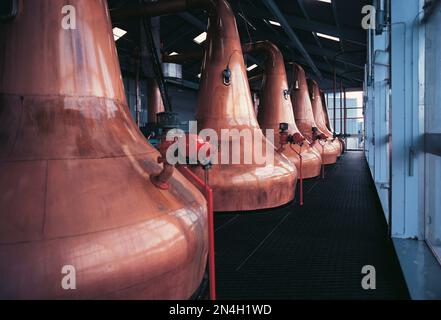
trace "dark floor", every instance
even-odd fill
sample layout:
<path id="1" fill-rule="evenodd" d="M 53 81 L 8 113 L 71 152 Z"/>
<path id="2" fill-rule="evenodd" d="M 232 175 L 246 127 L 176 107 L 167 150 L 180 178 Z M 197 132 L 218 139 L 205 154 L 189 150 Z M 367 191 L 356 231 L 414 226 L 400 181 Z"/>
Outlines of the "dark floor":
<path id="1" fill-rule="evenodd" d="M 218 213 L 215 218 L 216 238 L 217 293 L 219 299 L 409 299 L 409 294 L 392 243 L 387 236 L 386 223 L 362 152 L 348 152 L 337 165 L 327 168 L 326 180 L 317 179 L 305 182 L 305 205 L 301 208 L 297 201 L 282 208 L 251 213 L 233 214 Z M 373 291 L 364 291 L 361 285 L 362 277 L 361 270 L 366 264 L 376 267 L 377 289 Z"/>

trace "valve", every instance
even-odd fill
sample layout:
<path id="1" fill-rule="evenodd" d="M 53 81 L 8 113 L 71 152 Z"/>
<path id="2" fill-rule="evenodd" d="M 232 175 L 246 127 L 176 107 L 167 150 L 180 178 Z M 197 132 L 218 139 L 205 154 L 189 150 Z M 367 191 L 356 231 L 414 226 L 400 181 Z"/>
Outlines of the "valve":
<path id="1" fill-rule="evenodd" d="M 231 78 L 232 74 L 230 69 L 228 65 L 225 70 L 224 70 L 222 74 L 223 76 L 223 83 L 225 86 L 229 86 L 231 83 Z"/>
<path id="2" fill-rule="evenodd" d="M 212 165 L 210 157 L 211 155 L 210 145 L 197 135 L 193 134 L 185 134 L 185 140 L 186 154 L 187 156 L 185 160 L 188 165 L 190 160 L 198 165 L 202 166 L 207 175 Z M 167 152 L 170 147 L 177 142 L 178 138 L 177 137 L 172 141 L 168 141 L 165 139 L 166 133 L 162 138 L 157 148 L 160 153 L 157 160 L 159 164 L 163 164 L 163 170 L 158 174 L 154 174 L 150 175 L 151 182 L 157 187 L 162 190 L 169 190 L 169 182 L 174 172 L 175 166 L 171 164 L 167 161 Z M 190 154 L 191 149 L 190 147 L 194 143 L 196 147 L 195 154 Z M 202 159 L 199 159 L 199 155 L 203 152 L 205 152 Z"/>
<path id="3" fill-rule="evenodd" d="M 312 130 L 313 139 L 314 141 L 317 140 L 325 140 L 329 138 L 324 134 L 320 132 L 319 131 L 317 127 L 313 127 Z"/>
<path id="4" fill-rule="evenodd" d="M 280 146 L 281 144 L 280 151 L 278 152 L 282 152 L 287 144 L 294 145 L 292 144 L 297 144 L 301 146 L 303 146 L 303 145 L 305 141 L 306 140 L 304 136 L 297 132 L 298 133 L 290 134 L 288 133 L 289 125 L 286 123 L 280 123 L 279 126 Z"/>

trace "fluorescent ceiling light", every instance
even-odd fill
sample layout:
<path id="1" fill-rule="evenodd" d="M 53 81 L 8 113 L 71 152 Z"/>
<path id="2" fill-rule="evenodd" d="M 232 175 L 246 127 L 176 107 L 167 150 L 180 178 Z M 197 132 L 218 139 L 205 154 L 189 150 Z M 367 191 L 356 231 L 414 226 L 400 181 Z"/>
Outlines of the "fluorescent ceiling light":
<path id="1" fill-rule="evenodd" d="M 200 73 L 196 76 L 199 78 L 201 78 L 201 73 Z"/>
<path id="2" fill-rule="evenodd" d="M 247 71 L 251 71 L 258 67 L 256 64 L 255 64 L 251 65 L 251 66 L 247 68 Z"/>
<path id="3" fill-rule="evenodd" d="M 316 35 L 323 38 L 335 41 L 340 42 L 340 38 L 332 36 L 326 34 L 320 33 L 317 32 Z"/>
<path id="4" fill-rule="evenodd" d="M 207 34 L 208 33 L 204 32 L 202 33 L 193 39 L 193 41 L 197 43 L 197 44 L 201 44 L 202 43 L 206 40 L 207 36 Z"/>
<path id="5" fill-rule="evenodd" d="M 127 34 L 127 31 L 124 30 L 117 27 L 113 28 L 113 30 L 114 40 L 116 41 L 122 37 L 126 34 Z"/>
<path id="6" fill-rule="evenodd" d="M 332 0 L 318 0 L 321 2 L 328 3 L 332 3 Z"/>
<path id="7" fill-rule="evenodd" d="M 177 52 L 173 52 L 168 55 L 171 56 L 178 55 L 178 53 Z"/>
<path id="8" fill-rule="evenodd" d="M 279 22 L 271 20 L 268 20 L 268 22 L 272 25 L 276 26 L 281 27 L 281 24 Z"/>

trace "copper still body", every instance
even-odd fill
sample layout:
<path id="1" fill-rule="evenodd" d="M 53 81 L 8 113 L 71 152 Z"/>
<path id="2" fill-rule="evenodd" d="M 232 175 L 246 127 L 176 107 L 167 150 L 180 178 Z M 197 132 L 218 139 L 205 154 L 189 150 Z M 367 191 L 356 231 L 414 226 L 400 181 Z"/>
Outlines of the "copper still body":
<path id="1" fill-rule="evenodd" d="M 313 146 L 320 154 L 322 158 L 322 164 L 327 165 L 336 163 L 337 159 L 340 154 L 331 141 L 327 138 L 330 138 L 318 128 L 314 118 L 310 96 L 309 95 L 307 82 L 304 69 L 299 64 L 293 64 L 293 90 L 291 94 L 291 98 L 294 112 L 295 121 L 299 130 L 309 141 L 313 141 Z M 321 136 L 325 139 L 316 139 L 317 136 Z"/>
<path id="2" fill-rule="evenodd" d="M 146 141 L 135 125 L 128 110 L 106 0 L 70 0 L 69 4 L 76 8 L 76 29 L 62 29 L 64 0 L 22 1 L 19 14 L 13 21 L 0 25 L 0 208 L 0 297 L 4 299 L 185 299 L 190 297 L 199 286 L 206 266 L 207 246 L 206 202 L 202 194 L 176 170 L 170 180 L 170 189 L 166 191 L 156 188 L 149 180 L 150 173 L 159 173 L 163 167 L 157 163 L 158 152 Z M 75 270 L 76 290 L 63 289 L 65 266 L 71 272 Z"/>
<path id="3" fill-rule="evenodd" d="M 327 124 L 329 120 L 327 113 L 326 106 L 324 102 L 322 93 L 316 81 L 309 79 L 307 81 L 312 107 L 313 112 L 315 121 L 319 130 L 328 137 L 328 141 L 332 143 L 335 149 L 338 150 L 338 156 L 340 156 L 343 150 L 342 145 L 339 139 L 335 137 L 329 129 Z"/>
<path id="4" fill-rule="evenodd" d="M 238 142 L 243 154 L 254 154 L 257 139 L 264 147 L 267 141 L 258 124 L 254 110 L 239 36 L 235 18 L 231 8 L 226 0 L 215 0 L 215 7 L 210 13 L 205 57 L 203 62 L 201 83 L 196 116 L 199 130 L 207 128 L 214 129 L 221 138 L 221 129 L 250 130 L 257 135 L 251 143 L 246 143 L 241 138 Z M 210 173 L 210 184 L 214 192 L 214 211 L 243 211 L 277 207 L 285 204 L 294 199 L 298 173 L 294 165 L 285 157 L 274 152 L 274 145 L 270 145 L 271 150 L 264 150 L 263 155 L 267 157 L 269 152 L 274 155 L 274 162 L 265 164 L 259 164 L 254 161 L 250 164 L 220 164 L 214 165 Z M 224 141 L 230 146 L 234 143 L 233 138 Z M 204 172 L 197 168 L 196 173 L 202 177 Z M 221 156 L 223 148 L 219 154 L 219 164 Z"/>
<path id="5" fill-rule="evenodd" d="M 252 52 L 257 51 L 264 52 L 267 56 L 264 78 L 263 83 L 258 110 L 258 122 L 265 134 L 267 129 L 272 129 L 274 133 L 274 139 L 276 147 L 280 146 L 279 126 L 281 122 L 289 124 L 288 134 L 300 133 L 295 122 L 291 100 L 289 94 L 289 89 L 283 56 L 280 50 L 272 43 L 268 41 L 261 41 L 259 42 L 242 46 L 244 52 Z M 321 171 L 322 160 L 319 152 L 306 143 L 302 145 L 293 144 L 291 148 L 284 148 L 283 153 L 287 158 L 295 164 L 299 172 L 302 169 L 302 174 L 305 179 L 319 176 Z M 300 166 L 300 155 L 302 158 L 302 168 Z"/>

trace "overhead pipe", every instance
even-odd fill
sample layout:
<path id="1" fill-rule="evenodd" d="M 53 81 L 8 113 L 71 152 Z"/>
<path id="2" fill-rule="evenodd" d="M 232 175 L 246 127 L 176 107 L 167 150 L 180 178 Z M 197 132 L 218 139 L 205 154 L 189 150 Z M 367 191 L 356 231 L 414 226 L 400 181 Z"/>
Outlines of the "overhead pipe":
<path id="1" fill-rule="evenodd" d="M 258 117 L 258 122 L 263 131 L 272 130 L 276 133 L 279 133 L 281 123 L 287 123 L 287 129 L 282 131 L 285 135 L 292 136 L 297 135 L 299 138 L 290 141 L 290 147 L 279 150 L 282 153 L 295 164 L 300 175 L 300 180 L 311 178 L 319 176 L 322 163 L 320 154 L 308 143 L 300 132 L 295 122 L 293 107 L 290 97 L 290 89 L 288 83 L 283 55 L 279 48 L 269 41 L 261 41 L 247 44 L 242 46 L 244 53 L 264 53 L 267 57 L 259 108 Z M 279 134 L 275 134 L 270 138 L 274 139 L 276 147 L 283 146 L 289 142 L 281 143 Z M 302 182 L 299 187 L 302 189 Z"/>
<path id="2" fill-rule="evenodd" d="M 106 0 L 69 0 L 79 13 L 76 17 L 76 30 L 65 30 L 52 22 L 61 20 L 60 12 L 66 0 L 53 0 L 36 3 L 20 0 L 20 10 L 16 19 L 0 25 L 0 107 L 0 202 L 1 214 L 0 221 L 0 296 L 4 299 L 188 299 L 196 291 L 204 276 L 208 252 L 207 207 L 203 195 L 176 170 L 169 180 L 169 190 L 161 190 L 151 183 L 149 176 L 162 170 L 156 159 L 159 154 L 143 137 L 129 113 Z M 63 273 L 75 271 L 78 285 L 75 290 L 63 290 Z M 45 37 L 37 36 L 42 29 Z M 85 57 L 100 57 L 98 61 Z"/>
<path id="3" fill-rule="evenodd" d="M 264 4 L 267 8 L 273 15 L 281 25 L 285 32 L 289 38 L 294 44 L 313 71 L 321 80 L 323 77 L 316 65 L 298 37 L 289 24 L 284 15 L 280 10 L 277 4 L 272 0 L 263 0 Z"/>

